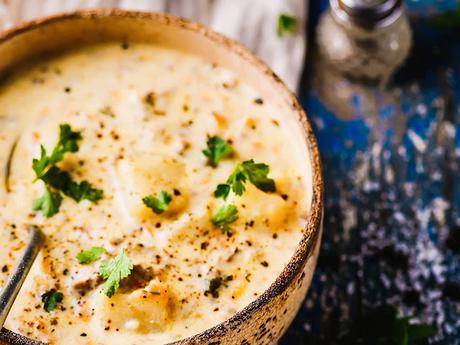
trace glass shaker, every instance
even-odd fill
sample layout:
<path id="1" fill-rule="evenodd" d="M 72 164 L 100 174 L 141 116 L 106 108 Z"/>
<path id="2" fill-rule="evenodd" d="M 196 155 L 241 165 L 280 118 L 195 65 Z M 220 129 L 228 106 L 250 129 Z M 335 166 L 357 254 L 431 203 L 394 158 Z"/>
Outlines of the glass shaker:
<path id="1" fill-rule="evenodd" d="M 320 56 L 324 63 L 352 81 L 374 85 L 385 85 L 398 66 L 400 66 L 409 54 L 412 36 L 407 17 L 402 7 L 402 0 L 330 0 L 330 9 L 321 16 L 317 31 L 317 40 Z"/>

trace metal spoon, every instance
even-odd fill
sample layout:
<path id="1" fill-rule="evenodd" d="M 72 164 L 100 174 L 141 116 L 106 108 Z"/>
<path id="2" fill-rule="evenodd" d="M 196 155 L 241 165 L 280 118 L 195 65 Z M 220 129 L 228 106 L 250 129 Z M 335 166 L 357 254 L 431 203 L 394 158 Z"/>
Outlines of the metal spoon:
<path id="1" fill-rule="evenodd" d="M 0 295 L 0 329 L 2 328 L 13 304 L 29 272 L 32 265 L 45 241 L 45 235 L 37 226 L 30 226 L 30 238 L 26 248 L 25 249 L 22 257 L 18 265 L 4 287 Z"/>

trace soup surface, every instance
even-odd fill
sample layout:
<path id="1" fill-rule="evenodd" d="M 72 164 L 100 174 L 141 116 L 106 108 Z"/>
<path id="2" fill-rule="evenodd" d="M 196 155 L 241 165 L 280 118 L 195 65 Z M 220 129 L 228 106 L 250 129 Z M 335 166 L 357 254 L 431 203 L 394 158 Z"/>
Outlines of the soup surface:
<path id="1" fill-rule="evenodd" d="M 294 252 L 307 221 L 310 198 L 307 173 L 300 168 L 296 144 L 278 111 L 254 89 L 229 70 L 186 53 L 152 45 L 108 43 L 83 47 L 20 69 L 0 85 L 0 286 L 4 285 L 27 241 L 29 226 L 40 226 L 47 235 L 47 240 L 7 320 L 6 327 L 27 336 L 53 344 L 161 344 L 196 334 L 229 318 L 259 296 L 272 284 Z"/>

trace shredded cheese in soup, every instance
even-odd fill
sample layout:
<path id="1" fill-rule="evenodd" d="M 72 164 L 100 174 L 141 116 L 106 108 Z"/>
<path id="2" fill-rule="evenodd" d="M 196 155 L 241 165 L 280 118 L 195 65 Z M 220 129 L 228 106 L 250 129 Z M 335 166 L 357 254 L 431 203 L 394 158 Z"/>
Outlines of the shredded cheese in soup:
<path id="1" fill-rule="evenodd" d="M 84 47 L 19 70 L 0 85 L 0 233 L 0 286 L 4 285 L 27 241 L 30 226 L 40 226 L 47 236 L 46 243 L 35 263 L 6 322 L 6 327 L 23 335 L 52 344 L 157 344 L 170 342 L 199 333 L 228 319 L 263 293 L 274 281 L 292 256 L 301 237 L 308 213 L 306 178 L 296 162 L 294 145 L 287 127 L 271 103 L 234 73 L 187 53 L 152 45 L 108 43 Z"/>

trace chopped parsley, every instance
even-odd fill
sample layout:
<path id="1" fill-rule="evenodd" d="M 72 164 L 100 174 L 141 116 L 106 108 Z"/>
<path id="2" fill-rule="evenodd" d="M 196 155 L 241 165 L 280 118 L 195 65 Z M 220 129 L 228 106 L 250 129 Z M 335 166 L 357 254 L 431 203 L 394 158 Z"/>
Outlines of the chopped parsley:
<path id="1" fill-rule="evenodd" d="M 100 247 L 92 247 L 91 249 L 83 251 L 77 254 L 76 258 L 80 264 L 86 264 L 91 263 L 99 259 L 106 251 L 104 248 Z"/>
<path id="2" fill-rule="evenodd" d="M 216 189 L 214 193 L 214 196 L 217 198 L 221 198 L 221 197 L 225 200 L 226 200 L 230 193 L 232 188 L 230 185 L 231 184 L 219 184 Z"/>
<path id="3" fill-rule="evenodd" d="M 217 298 L 219 297 L 219 293 L 218 291 L 220 287 L 221 287 L 223 283 L 223 279 L 221 277 L 217 277 L 212 279 L 209 281 L 209 287 L 207 291 L 205 291 L 205 295 L 206 297 L 209 293 L 213 298 Z"/>
<path id="4" fill-rule="evenodd" d="M 33 204 L 33 209 L 42 211 L 43 215 L 48 218 L 52 216 L 58 212 L 62 201 L 62 197 L 59 191 L 78 202 L 85 199 L 94 202 L 100 200 L 103 196 L 103 191 L 94 187 L 86 181 L 79 183 L 73 181 L 69 173 L 60 169 L 55 165 L 63 160 L 66 153 L 74 153 L 79 151 L 78 141 L 82 139 L 80 132 L 73 132 L 69 124 L 62 124 L 60 127 L 60 134 L 58 143 L 49 156 L 43 145 L 41 145 L 40 159 L 33 159 L 32 167 L 36 175 L 36 180 L 42 180 L 45 184 L 45 192 L 43 196 L 35 200 Z"/>
<path id="5" fill-rule="evenodd" d="M 71 180 L 70 174 L 62 170 L 55 166 L 51 166 L 40 178 L 45 184 L 50 186 L 58 190 L 63 190 L 67 188 L 68 184 L 70 184 Z"/>
<path id="6" fill-rule="evenodd" d="M 43 215 L 47 218 L 49 218 L 56 214 L 59 210 L 60 206 L 62 202 L 62 197 L 59 192 L 52 192 L 45 186 L 45 191 L 43 195 L 39 198 L 35 199 L 33 202 L 33 210 L 37 211 L 41 211 Z"/>
<path id="7" fill-rule="evenodd" d="M 68 172 L 62 170 L 55 166 L 53 166 L 40 178 L 45 184 L 54 188 L 54 189 L 62 191 L 62 193 L 78 202 L 84 200 L 88 200 L 94 202 L 100 200 L 103 196 L 103 191 L 95 188 L 89 183 L 87 181 L 83 181 L 80 183 L 74 182 Z"/>
<path id="8" fill-rule="evenodd" d="M 217 210 L 213 215 L 211 220 L 214 225 L 219 228 L 223 230 L 226 234 L 231 234 L 231 230 L 229 226 L 238 219 L 238 211 L 237 207 L 233 204 L 225 204 L 220 207 Z"/>
<path id="9" fill-rule="evenodd" d="M 251 159 L 238 164 L 225 183 L 219 184 L 214 192 L 214 197 L 226 200 L 232 191 L 236 195 L 240 196 L 245 192 L 246 188 L 245 184 L 248 181 L 261 191 L 268 192 L 275 192 L 276 190 L 275 181 L 267 176 L 270 170 L 268 165 L 263 163 L 256 163 Z M 238 208 L 233 204 L 224 204 L 214 213 L 211 220 L 214 225 L 220 228 L 227 234 L 231 234 L 230 224 L 234 222 L 238 219 Z"/>
<path id="10" fill-rule="evenodd" d="M 59 140 L 57 144 L 49 157 L 46 150 L 42 144 L 41 147 L 41 155 L 39 159 L 33 159 L 33 169 L 37 175 L 37 179 L 40 179 L 46 171 L 46 169 L 59 162 L 63 160 L 65 153 L 69 152 L 74 153 L 79 151 L 78 141 L 82 139 L 81 132 L 73 132 L 69 124 L 61 124 L 60 127 L 60 135 Z"/>
<path id="11" fill-rule="evenodd" d="M 56 308 L 57 304 L 62 302 L 63 298 L 63 293 L 55 290 L 56 289 L 51 289 L 51 290 L 41 295 L 41 299 L 44 304 L 44 308 L 46 312 L 50 312 L 54 310 Z"/>
<path id="12" fill-rule="evenodd" d="M 283 13 L 279 15 L 277 25 L 277 33 L 278 37 L 282 37 L 285 33 L 291 34 L 295 32 L 297 25 L 297 18 L 294 16 Z"/>
<path id="13" fill-rule="evenodd" d="M 234 151 L 232 146 L 228 142 L 222 138 L 218 136 L 214 136 L 209 138 L 207 142 L 207 149 L 205 149 L 201 152 L 208 158 L 208 164 L 214 167 L 216 167 L 221 160 L 228 157 L 232 155 Z"/>
<path id="14" fill-rule="evenodd" d="M 103 285 L 103 291 L 108 297 L 112 297 L 119 286 L 121 280 L 127 277 L 131 274 L 133 268 L 133 264 L 126 255 L 124 249 L 122 249 L 119 255 L 113 259 L 104 261 L 101 265 L 99 271 L 99 275 L 106 281 Z"/>
<path id="15" fill-rule="evenodd" d="M 407 345 L 411 344 L 415 341 L 425 339 L 435 335 L 436 332 L 433 326 L 425 324 L 414 324 L 409 321 L 413 318 L 411 317 L 402 317 L 396 319 L 393 330 L 393 338 L 398 345 Z"/>
<path id="16" fill-rule="evenodd" d="M 436 334 L 436 330 L 433 326 L 426 324 L 416 324 L 411 321 L 413 317 L 399 317 L 395 306 L 384 305 L 374 308 L 364 306 L 357 319 L 346 332 L 342 333 L 339 339 L 339 344 L 367 344 L 404 345 L 415 344 Z"/>
<path id="17" fill-rule="evenodd" d="M 94 188 L 91 184 L 86 181 L 83 181 L 79 183 L 72 181 L 62 190 L 65 195 L 70 197 L 79 203 L 82 200 L 87 200 L 93 202 L 95 202 L 103 198 L 103 191 L 99 189 Z"/>
<path id="18" fill-rule="evenodd" d="M 276 190 L 275 181 L 268 177 L 269 171 L 269 166 L 263 163 L 256 163 L 251 159 L 238 164 L 232 173 L 228 178 L 225 184 L 219 184 L 214 192 L 214 196 L 217 198 L 227 199 L 232 190 L 236 195 L 241 196 L 246 190 L 245 184 L 248 180 L 258 189 L 265 192 L 275 192 Z"/>
<path id="19" fill-rule="evenodd" d="M 170 203 L 172 199 L 171 195 L 165 191 L 161 191 L 158 196 L 159 197 L 156 197 L 152 195 L 147 196 L 142 199 L 143 203 L 149 208 L 153 210 L 156 214 L 160 214 L 168 210 L 168 206 Z"/>
<path id="20" fill-rule="evenodd" d="M 205 297 L 210 295 L 214 298 L 218 298 L 219 296 L 219 289 L 222 287 L 228 287 L 228 282 L 232 281 L 234 276 L 230 275 L 226 277 L 217 277 L 213 278 L 209 281 L 209 285 L 207 290 L 204 293 Z"/>

